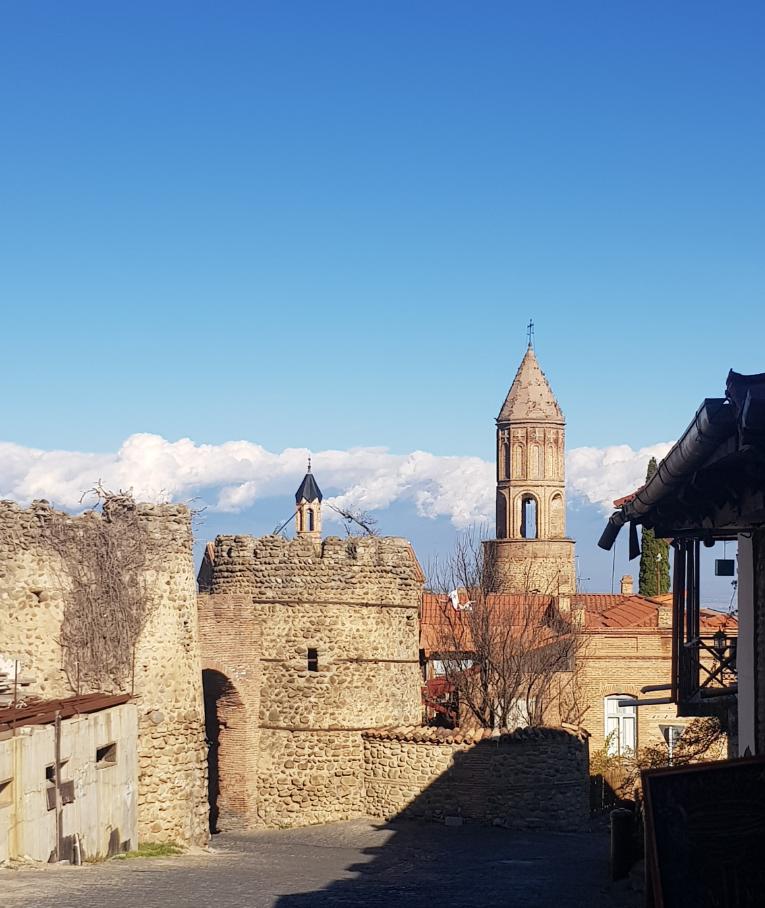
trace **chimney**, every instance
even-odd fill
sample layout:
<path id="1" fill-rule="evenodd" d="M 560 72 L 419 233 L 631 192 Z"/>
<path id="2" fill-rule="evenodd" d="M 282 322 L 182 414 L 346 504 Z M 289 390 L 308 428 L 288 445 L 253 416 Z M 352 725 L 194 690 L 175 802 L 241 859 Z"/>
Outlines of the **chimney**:
<path id="1" fill-rule="evenodd" d="M 671 603 L 661 603 L 658 608 L 658 628 L 671 628 L 673 624 L 672 617 L 673 619 L 673 609 Z"/>
<path id="2" fill-rule="evenodd" d="M 633 585 L 634 583 L 632 575 L 624 575 L 621 579 L 621 594 L 627 596 L 633 595 L 634 591 Z"/>

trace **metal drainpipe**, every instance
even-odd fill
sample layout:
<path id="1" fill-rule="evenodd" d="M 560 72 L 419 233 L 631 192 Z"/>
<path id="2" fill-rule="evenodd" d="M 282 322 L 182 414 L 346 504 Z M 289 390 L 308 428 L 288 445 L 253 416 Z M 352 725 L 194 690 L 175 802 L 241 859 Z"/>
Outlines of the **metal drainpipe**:
<path id="1" fill-rule="evenodd" d="M 55 828 L 56 832 L 55 859 L 56 863 L 62 860 L 63 846 L 63 809 L 60 780 L 61 764 L 61 714 L 59 709 L 55 716 L 54 734 L 55 764 L 54 773 L 55 795 Z"/>

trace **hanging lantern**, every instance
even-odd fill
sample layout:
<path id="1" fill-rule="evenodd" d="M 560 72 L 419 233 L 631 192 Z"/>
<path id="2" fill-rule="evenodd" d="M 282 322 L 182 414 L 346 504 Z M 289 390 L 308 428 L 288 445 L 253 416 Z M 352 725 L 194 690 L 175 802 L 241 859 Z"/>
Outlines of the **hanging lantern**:
<path id="1" fill-rule="evenodd" d="M 720 663 L 724 661 L 725 652 L 727 648 L 727 637 L 724 630 L 720 627 L 713 636 L 713 649 L 717 658 Z"/>

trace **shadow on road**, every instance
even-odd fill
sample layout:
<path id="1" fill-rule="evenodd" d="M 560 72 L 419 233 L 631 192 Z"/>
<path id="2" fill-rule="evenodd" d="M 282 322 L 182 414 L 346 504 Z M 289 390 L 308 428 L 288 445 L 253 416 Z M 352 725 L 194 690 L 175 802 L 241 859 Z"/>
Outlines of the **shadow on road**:
<path id="1" fill-rule="evenodd" d="M 380 844 L 366 847 L 359 852 L 364 858 L 348 865 L 342 877 L 311 891 L 280 896 L 274 903 L 279 908 L 306 908 L 318 905 L 370 905 L 511 906 L 588 906 L 613 905 L 608 895 L 607 837 L 603 829 L 571 834 L 559 834 L 536 831 L 526 833 L 466 825 L 456 828 L 413 821 L 396 821 L 375 827 Z"/>

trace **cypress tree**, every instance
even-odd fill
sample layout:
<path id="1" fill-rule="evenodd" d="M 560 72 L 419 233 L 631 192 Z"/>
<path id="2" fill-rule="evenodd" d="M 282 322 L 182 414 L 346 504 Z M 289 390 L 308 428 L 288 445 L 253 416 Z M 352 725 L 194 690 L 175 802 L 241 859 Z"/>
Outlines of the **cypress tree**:
<path id="1" fill-rule="evenodd" d="M 640 568 L 639 577 L 639 593 L 644 596 L 651 597 L 669 592 L 670 586 L 669 557 L 669 543 L 665 540 L 656 538 L 653 530 L 642 527 Z M 646 477 L 646 483 L 657 470 L 656 459 L 652 457 L 649 462 Z M 660 555 L 662 560 L 657 560 Z"/>

